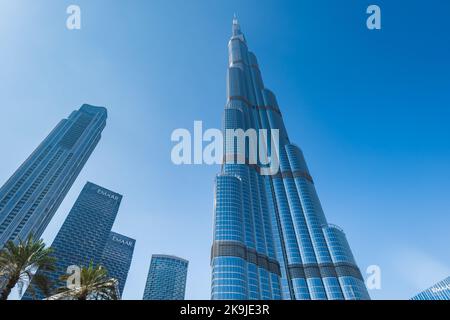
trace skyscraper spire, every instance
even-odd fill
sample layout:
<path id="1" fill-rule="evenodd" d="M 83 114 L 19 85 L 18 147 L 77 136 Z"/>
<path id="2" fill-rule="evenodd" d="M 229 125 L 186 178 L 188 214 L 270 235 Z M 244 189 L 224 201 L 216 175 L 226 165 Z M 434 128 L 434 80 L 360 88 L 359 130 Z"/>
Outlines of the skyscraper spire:
<path id="1" fill-rule="evenodd" d="M 233 18 L 233 24 L 239 24 L 236 13 L 234 13 Z"/>
<path id="2" fill-rule="evenodd" d="M 239 21 L 238 21 L 236 13 L 234 13 L 232 27 L 232 33 L 233 37 L 241 37 L 242 40 L 245 40 L 242 34 L 240 27 Z"/>

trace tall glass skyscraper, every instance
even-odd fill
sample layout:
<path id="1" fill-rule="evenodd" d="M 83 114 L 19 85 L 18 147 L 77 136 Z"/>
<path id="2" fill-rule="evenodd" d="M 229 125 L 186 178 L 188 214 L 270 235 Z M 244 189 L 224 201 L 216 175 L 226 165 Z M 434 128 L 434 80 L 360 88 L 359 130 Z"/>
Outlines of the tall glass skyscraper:
<path id="1" fill-rule="evenodd" d="M 107 112 L 106 108 L 83 105 L 78 111 L 74 111 L 67 119 L 63 119 L 3 186 L 0 190 L 0 249 L 9 240 L 16 241 L 20 238 L 24 239 L 32 232 L 38 239 L 42 234 L 86 162 L 101 138 L 101 133 L 106 124 Z"/>
<path id="2" fill-rule="evenodd" d="M 135 245 L 135 240 L 120 234 L 111 231 L 109 237 L 103 252 L 100 264 L 106 268 L 110 277 L 118 280 L 119 290 L 120 295 L 122 295 L 130 267 Z"/>
<path id="3" fill-rule="evenodd" d="M 225 107 L 224 128 L 234 130 L 262 129 L 279 130 L 279 150 L 270 149 L 270 159 L 279 159 L 280 171 L 272 176 L 261 174 L 261 164 L 237 164 L 233 159 L 235 155 L 243 155 L 234 149 L 232 157 L 226 147 L 222 171 L 216 178 L 215 186 L 214 233 L 211 261 L 212 271 L 212 299 L 305 299 L 370 299 L 360 271 L 356 264 L 344 233 L 339 227 L 329 224 L 325 217 L 311 176 L 300 148 L 290 141 L 284 125 L 283 118 L 274 94 L 264 86 L 256 56 L 248 50 L 247 42 L 235 17 L 232 27 L 232 36 L 229 42 L 229 64 L 227 80 L 227 102 Z M 231 142 L 225 141 L 226 146 Z"/>
<path id="4" fill-rule="evenodd" d="M 55 238 L 51 246 L 54 251 L 53 255 L 57 259 L 55 271 L 45 273 L 51 281 L 55 283 L 55 288 L 65 285 L 60 281 L 60 277 L 66 273 L 68 267 L 73 265 L 80 266 L 88 266 L 91 261 L 95 266 L 101 263 L 104 250 L 110 236 L 111 229 L 115 220 L 122 199 L 122 195 L 104 188 L 95 184 L 88 182 L 83 189 Z M 22 299 L 32 299 L 33 297 L 31 293 L 27 291 Z M 40 299 L 45 298 L 42 294 L 38 293 L 35 298 Z"/>
<path id="5" fill-rule="evenodd" d="M 450 300 L 450 277 L 447 277 L 447 278 L 439 282 L 428 289 L 418 294 L 411 299 L 412 300 Z"/>
<path id="6" fill-rule="evenodd" d="M 143 300 L 184 300 L 185 296 L 186 281 L 188 266 L 188 261 L 174 256 L 166 255 L 153 255 L 151 261 L 143 297 Z"/>

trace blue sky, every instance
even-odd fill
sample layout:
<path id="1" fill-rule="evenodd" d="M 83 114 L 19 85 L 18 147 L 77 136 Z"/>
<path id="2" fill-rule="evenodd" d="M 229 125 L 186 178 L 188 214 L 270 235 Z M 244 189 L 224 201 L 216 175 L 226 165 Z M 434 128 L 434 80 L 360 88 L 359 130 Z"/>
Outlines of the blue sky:
<path id="1" fill-rule="evenodd" d="M 291 139 L 303 148 L 328 220 L 344 228 L 362 272 L 371 264 L 380 265 L 382 272 L 382 289 L 369 291 L 374 299 L 406 299 L 450 274 L 449 234 L 450 128 L 450 46 L 448 20 L 450 4 L 447 0 L 409 1 L 334 1 L 330 0 L 276 1 L 247 0 L 227 1 L 138 0 L 132 1 L 82 0 L 0 1 L 0 133 L 2 144 L 0 162 L 0 184 L 5 181 L 58 122 L 84 103 L 106 106 L 110 116 L 102 139 L 44 234 L 44 239 L 50 244 L 86 181 L 94 182 L 125 195 L 113 230 L 137 239 L 136 250 L 124 294 L 125 299 L 141 299 L 151 255 L 155 253 L 175 254 L 190 261 L 186 298 L 209 299 L 210 281 L 209 257 L 212 234 L 213 202 L 213 181 L 220 168 L 216 166 L 174 166 L 170 160 L 171 132 L 178 127 L 192 130 L 194 120 L 203 120 L 205 128 L 220 128 L 225 98 L 225 79 L 227 64 L 227 47 L 233 13 L 237 13 L 251 49 L 258 57 L 266 86 L 276 92 Z M 382 11 L 382 31 L 369 31 L 365 25 L 368 4 L 378 4 Z M 75 3 L 81 7 L 82 29 L 74 32 L 66 29 L 66 7 Z"/>

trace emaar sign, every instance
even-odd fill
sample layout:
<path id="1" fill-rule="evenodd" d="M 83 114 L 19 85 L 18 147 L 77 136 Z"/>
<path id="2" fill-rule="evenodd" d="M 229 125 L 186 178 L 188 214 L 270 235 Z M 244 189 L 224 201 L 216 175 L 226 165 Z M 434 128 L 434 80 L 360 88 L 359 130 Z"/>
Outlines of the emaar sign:
<path id="1" fill-rule="evenodd" d="M 113 235 L 112 238 L 112 240 L 119 243 L 123 245 L 127 245 L 127 246 L 131 247 L 133 246 L 133 242 L 132 241 L 117 237 L 118 236 Z"/>
<path id="2" fill-rule="evenodd" d="M 116 195 L 101 189 L 97 189 L 97 193 L 104 196 L 116 201 L 120 200 L 118 199 L 120 198 Z"/>

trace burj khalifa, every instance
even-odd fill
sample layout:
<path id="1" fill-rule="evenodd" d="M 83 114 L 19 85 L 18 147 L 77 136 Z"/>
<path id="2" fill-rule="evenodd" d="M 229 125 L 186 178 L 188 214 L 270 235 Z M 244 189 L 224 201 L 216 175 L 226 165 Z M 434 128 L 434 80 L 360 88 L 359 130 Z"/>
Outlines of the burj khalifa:
<path id="1" fill-rule="evenodd" d="M 270 175 L 262 174 L 262 164 L 236 163 L 229 154 L 230 150 L 226 149 L 221 172 L 215 179 L 213 238 L 211 257 L 212 276 L 211 299 L 255 300 L 359 300 L 370 299 L 361 273 L 356 263 L 345 235 L 342 229 L 327 222 L 316 191 L 313 178 L 308 169 L 301 149 L 290 141 L 275 95 L 264 86 L 256 56 L 248 50 L 247 42 L 241 30 L 238 20 L 233 18 L 232 35 L 229 41 L 229 65 L 227 73 L 227 100 L 224 113 L 223 130 L 235 129 L 278 131 L 279 146 L 268 150 L 272 161 L 276 158 L 279 163 L 278 173 Z M 225 141 L 225 148 L 229 145 L 230 141 Z"/>

